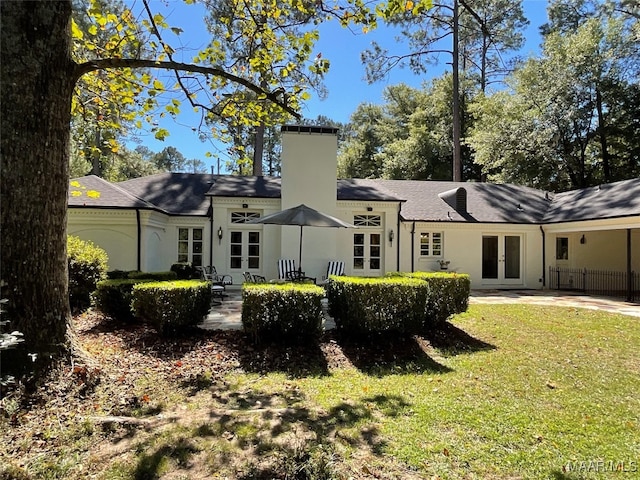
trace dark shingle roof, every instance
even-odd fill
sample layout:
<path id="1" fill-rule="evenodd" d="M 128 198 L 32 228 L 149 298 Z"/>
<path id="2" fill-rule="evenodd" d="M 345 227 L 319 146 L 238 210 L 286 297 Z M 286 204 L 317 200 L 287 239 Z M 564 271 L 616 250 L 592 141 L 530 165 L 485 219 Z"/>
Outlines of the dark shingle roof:
<path id="1" fill-rule="evenodd" d="M 206 215 L 209 207 L 209 200 L 205 195 L 210 188 L 217 176 L 209 174 L 164 173 L 137 178 L 115 184 L 148 202 L 173 215 Z"/>
<path id="2" fill-rule="evenodd" d="M 551 206 L 544 218 L 544 223 L 552 223 L 622 217 L 640 215 L 640 179 L 636 178 L 598 186 L 556 194 Z"/>
<path id="3" fill-rule="evenodd" d="M 470 183 L 433 181 L 359 179 L 342 179 L 337 182 L 337 200 L 404 202 L 401 209 L 402 218 L 408 221 L 438 221 L 529 224 L 564 222 L 640 215 L 640 179 L 627 180 L 610 184 L 551 195 L 532 188 L 508 184 Z M 76 180 L 82 188 L 70 187 L 69 207 L 116 208 L 139 208 L 154 209 L 173 215 L 206 215 L 209 205 L 209 197 L 281 198 L 281 178 L 269 177 L 174 173 L 162 173 L 112 184 L 96 176 L 87 176 Z M 467 203 L 466 212 L 457 211 L 451 197 L 458 188 L 465 188 Z M 99 197 L 95 198 L 85 193 L 92 190 L 99 192 Z M 74 196 L 72 191 L 79 191 L 82 195 Z M 443 199 L 438 195 L 447 192 Z"/>
<path id="4" fill-rule="evenodd" d="M 550 201 L 545 199 L 545 193 L 539 190 L 520 186 L 505 184 L 473 183 L 434 181 L 391 180 L 376 180 L 377 183 L 401 197 L 407 199 L 401 210 L 401 216 L 407 221 L 445 221 L 495 223 L 541 223 Z M 465 188 L 467 195 L 467 213 L 457 211 L 438 195 L 442 193 L 449 192 L 459 187 Z"/>
<path id="5" fill-rule="evenodd" d="M 124 208 L 133 209 L 137 208 L 146 209 L 157 209 L 155 206 L 149 203 L 114 184 L 94 175 L 90 175 L 70 180 L 68 203 L 69 207 L 108 208 Z"/>
<path id="6" fill-rule="evenodd" d="M 281 194 L 281 179 L 277 177 L 263 176 L 241 176 L 225 175 L 223 176 L 218 176 L 213 184 L 207 192 L 208 196 L 242 197 L 265 198 L 280 198 Z"/>
<path id="7" fill-rule="evenodd" d="M 281 198 L 281 181 L 280 177 L 232 176 L 218 176 L 207 194 L 216 197 L 222 197 Z M 337 200 L 401 201 L 401 199 L 377 184 L 375 180 L 359 179 L 337 180 Z"/>
<path id="8" fill-rule="evenodd" d="M 340 179 L 337 185 L 337 200 L 381 201 L 404 201 L 404 198 L 387 189 L 376 180 L 370 179 Z"/>

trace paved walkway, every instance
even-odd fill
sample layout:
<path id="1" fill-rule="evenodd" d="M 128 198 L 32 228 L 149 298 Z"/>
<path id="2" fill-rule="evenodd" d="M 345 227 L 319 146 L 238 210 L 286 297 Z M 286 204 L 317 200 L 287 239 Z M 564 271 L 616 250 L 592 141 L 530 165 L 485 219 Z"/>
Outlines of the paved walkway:
<path id="1" fill-rule="evenodd" d="M 522 304 L 566 306 L 589 309 L 603 310 L 608 312 L 640 317 L 640 303 L 631 303 L 609 298 L 584 295 L 544 290 L 472 290 L 470 298 L 470 304 Z M 227 289 L 227 294 L 221 305 L 212 307 L 211 311 L 199 327 L 210 330 L 242 330 L 241 317 L 242 300 L 240 287 Z M 325 314 L 325 329 L 335 328 L 335 324 L 326 312 L 326 300 L 324 300 Z"/>

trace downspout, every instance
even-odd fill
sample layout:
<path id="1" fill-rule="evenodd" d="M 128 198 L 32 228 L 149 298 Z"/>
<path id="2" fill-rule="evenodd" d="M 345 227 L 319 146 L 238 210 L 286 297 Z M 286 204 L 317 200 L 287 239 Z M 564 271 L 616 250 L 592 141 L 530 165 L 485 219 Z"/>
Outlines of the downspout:
<path id="1" fill-rule="evenodd" d="M 546 285 L 546 241 L 545 232 L 542 225 L 540 225 L 540 229 L 542 236 L 542 287 L 544 288 Z"/>
<path id="2" fill-rule="evenodd" d="M 214 235 L 213 214 L 213 197 L 210 197 L 210 205 L 207 213 L 209 218 L 210 224 L 210 233 L 209 238 L 210 236 L 209 251 L 209 266 L 212 267 L 213 265 L 213 239 Z"/>
<path id="3" fill-rule="evenodd" d="M 396 259 L 396 271 L 400 271 L 400 259 L 401 247 L 400 236 L 401 228 L 400 230 L 401 222 L 401 211 L 402 203 L 400 202 L 398 203 L 397 222 L 397 241 L 396 246 L 397 250 Z"/>
<path id="4" fill-rule="evenodd" d="M 629 227 L 627 230 L 627 292 L 627 301 L 630 302 L 632 301 L 633 288 L 632 265 L 631 250 L 632 252 L 631 246 L 632 248 L 631 230 Z"/>
<path id="5" fill-rule="evenodd" d="M 415 271 L 415 232 L 416 223 L 414 220 L 412 224 L 411 237 L 411 272 Z"/>
<path id="6" fill-rule="evenodd" d="M 141 230 L 141 220 L 140 211 L 137 207 L 136 210 L 137 232 L 137 271 L 141 271 L 141 245 L 142 241 L 141 236 L 142 235 Z"/>

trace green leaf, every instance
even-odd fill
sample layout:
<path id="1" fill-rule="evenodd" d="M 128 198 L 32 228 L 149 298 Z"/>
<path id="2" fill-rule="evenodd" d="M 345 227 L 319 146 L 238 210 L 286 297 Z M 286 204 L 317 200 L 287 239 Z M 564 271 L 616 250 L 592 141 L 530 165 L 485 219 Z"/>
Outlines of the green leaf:
<path id="1" fill-rule="evenodd" d="M 157 139 L 162 141 L 166 139 L 165 138 L 169 136 L 169 132 L 166 129 L 160 128 L 156 130 L 155 133 L 154 137 Z"/>
<path id="2" fill-rule="evenodd" d="M 75 39 L 83 39 L 84 35 L 82 31 L 78 26 L 76 22 L 72 18 L 72 37 Z"/>

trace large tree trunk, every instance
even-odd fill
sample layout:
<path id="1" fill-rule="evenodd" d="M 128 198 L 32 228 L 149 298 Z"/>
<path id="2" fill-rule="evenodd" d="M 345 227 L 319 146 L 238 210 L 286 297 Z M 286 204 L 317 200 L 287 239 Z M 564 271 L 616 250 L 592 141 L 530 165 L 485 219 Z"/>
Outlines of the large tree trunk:
<path id="1" fill-rule="evenodd" d="M 0 82 L 1 100 L 1 240 L 0 275 L 7 286 L 9 302 L 8 309 L 11 326 L 23 332 L 30 351 L 38 354 L 41 360 L 68 352 L 70 344 L 70 313 L 67 289 L 66 226 L 69 156 L 70 115 L 75 65 L 70 56 L 70 27 L 71 1 L 1 1 L 0 23 L 1 47 L 1 73 Z"/>

